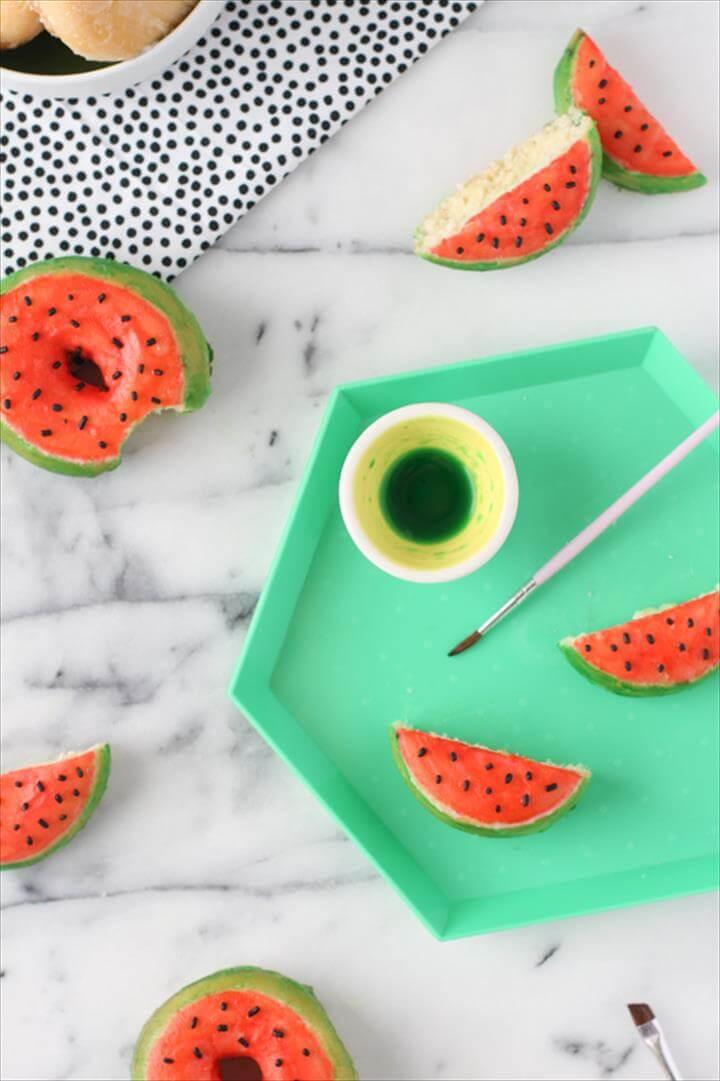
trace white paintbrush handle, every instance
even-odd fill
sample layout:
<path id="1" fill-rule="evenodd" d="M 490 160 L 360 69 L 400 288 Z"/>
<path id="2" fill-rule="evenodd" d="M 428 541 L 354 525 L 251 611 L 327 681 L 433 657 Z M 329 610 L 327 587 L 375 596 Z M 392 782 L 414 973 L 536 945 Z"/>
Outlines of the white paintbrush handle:
<path id="1" fill-rule="evenodd" d="M 682 442 L 634 485 L 561 549 L 532 576 L 536 584 L 541 585 L 552 577 L 599 536 L 626 511 L 705 439 L 720 423 L 720 409 Z"/>

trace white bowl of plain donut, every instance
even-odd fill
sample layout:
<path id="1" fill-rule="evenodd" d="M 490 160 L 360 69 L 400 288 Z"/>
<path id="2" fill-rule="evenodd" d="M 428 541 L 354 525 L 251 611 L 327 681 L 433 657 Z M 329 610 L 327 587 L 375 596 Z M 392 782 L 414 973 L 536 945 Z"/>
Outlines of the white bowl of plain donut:
<path id="1" fill-rule="evenodd" d="M 74 98 L 115 92 L 157 75 L 193 46 L 223 9 L 225 0 L 0 0 L 0 86 L 44 97 Z"/>

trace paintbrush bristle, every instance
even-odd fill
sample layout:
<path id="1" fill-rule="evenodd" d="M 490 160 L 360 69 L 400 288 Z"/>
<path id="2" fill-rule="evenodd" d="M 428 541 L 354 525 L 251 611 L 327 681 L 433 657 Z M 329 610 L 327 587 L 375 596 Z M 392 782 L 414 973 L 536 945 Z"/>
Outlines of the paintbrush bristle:
<path id="1" fill-rule="evenodd" d="M 649 1005 L 645 1003 L 633 1003 L 627 1005 L 633 1019 L 634 1024 L 639 1027 L 653 1020 L 655 1016 L 653 1011 Z"/>
<path id="2" fill-rule="evenodd" d="M 453 657 L 465 651 L 475 644 L 481 637 L 480 633 L 477 630 L 473 632 L 459 643 L 449 652 L 448 656 Z"/>

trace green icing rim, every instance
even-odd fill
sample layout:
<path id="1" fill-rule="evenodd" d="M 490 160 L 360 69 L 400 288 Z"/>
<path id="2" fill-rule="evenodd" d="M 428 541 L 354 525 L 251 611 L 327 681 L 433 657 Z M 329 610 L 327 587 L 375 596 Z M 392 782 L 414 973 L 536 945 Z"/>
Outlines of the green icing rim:
<path id="1" fill-rule="evenodd" d="M 397 734 L 397 727 L 408 727 L 399 722 L 390 726 L 389 732 L 392 754 L 401 776 L 412 793 L 425 809 L 446 825 L 475 835 L 489 837 L 516 837 L 544 831 L 566 814 L 576 805 L 584 792 L 591 778 L 589 770 L 573 794 L 552 812 L 535 820 L 529 825 L 490 828 L 461 822 L 442 811 L 430 801 L 411 775 L 399 749 Z M 542 766 L 543 763 L 528 759 L 529 765 Z"/>
<path id="2" fill-rule="evenodd" d="M 561 244 L 584 220 L 593 202 L 602 172 L 603 153 L 596 126 L 592 121 L 592 126 L 583 137 L 590 147 L 590 182 L 587 197 L 581 211 L 575 220 L 553 241 L 538 251 L 525 256 L 510 259 L 470 262 L 445 259 L 419 249 L 418 245 L 422 243 L 422 224 L 417 230 L 415 236 L 416 246 L 414 252 L 426 261 L 448 268 L 470 271 L 489 271 L 506 269 L 527 263 L 541 257 Z"/>
<path id="3" fill-rule="evenodd" d="M 620 165 L 604 152 L 603 156 L 602 173 L 605 178 L 619 187 L 645 194 L 662 194 L 688 191 L 701 187 L 707 183 L 706 177 L 698 171 L 683 176 L 673 177 L 659 176 L 630 170 Z M 571 107 L 580 108 L 573 100 L 572 85 L 577 54 L 582 41 L 586 36 L 582 29 L 577 29 L 571 39 L 555 69 L 553 80 L 553 87 L 556 113 L 561 114 L 567 112 Z"/>
<path id="4" fill-rule="evenodd" d="M 207 996 L 226 991 L 252 989 L 277 1000 L 296 1012 L 318 1036 L 333 1067 L 335 1081 L 357 1081 L 358 1075 L 350 1057 L 324 1009 L 310 987 L 298 983 L 276 972 L 252 966 L 226 968 L 187 985 L 171 997 L 153 1013 L 143 1027 L 135 1048 L 131 1069 L 131 1081 L 150 1081 L 146 1071 L 153 1046 L 175 1013 L 186 1006 Z"/>
<path id="5" fill-rule="evenodd" d="M 188 412 L 201 408 L 210 393 L 210 376 L 212 365 L 212 352 L 195 317 L 170 288 L 150 274 L 114 260 L 73 256 L 37 262 L 0 280 L 0 296 L 10 292 L 22 283 L 39 277 L 75 273 L 96 279 L 100 282 L 111 282 L 136 293 L 166 316 L 172 327 L 185 376 L 185 391 L 182 404 L 172 408 L 178 412 Z M 94 476 L 117 468 L 121 461 L 121 455 L 100 461 L 84 462 L 51 455 L 24 439 L 4 422 L 0 420 L 0 440 L 31 463 L 50 471 L 72 476 Z M 123 445 L 132 432 L 142 420 L 128 428 Z M 161 408 L 150 411 L 146 416 L 162 412 Z"/>
<path id="6" fill-rule="evenodd" d="M 719 669 L 717 664 L 694 680 L 661 685 L 643 684 L 635 684 L 621 680 L 597 668 L 580 655 L 572 644 L 577 638 L 567 638 L 558 643 L 559 647 L 568 661 L 580 674 L 593 683 L 615 694 L 636 698 L 649 697 L 657 697 L 675 693 L 697 685 Z"/>
<path id="7" fill-rule="evenodd" d="M 73 838 L 86 824 L 103 797 L 107 785 L 111 767 L 111 751 L 108 743 L 94 748 L 96 761 L 95 768 L 95 776 L 88 800 L 81 815 L 66 832 L 61 835 L 54 843 L 41 852 L 28 858 L 10 863 L 0 864 L 0 870 L 6 870 L 22 868 L 40 862 L 70 842 Z M 73 756 L 68 759 L 59 759 L 57 764 L 70 760 Z"/>

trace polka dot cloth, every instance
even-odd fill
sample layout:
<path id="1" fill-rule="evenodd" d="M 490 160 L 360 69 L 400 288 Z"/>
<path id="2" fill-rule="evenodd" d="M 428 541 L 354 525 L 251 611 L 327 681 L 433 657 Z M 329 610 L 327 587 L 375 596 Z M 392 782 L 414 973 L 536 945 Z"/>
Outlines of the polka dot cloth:
<path id="1" fill-rule="evenodd" d="M 473 11 L 476 3 L 445 0 L 362 3 L 358 0 L 229 0 L 204 38 L 160 77 L 113 95 L 53 101 L 6 91 L 2 99 L 4 121 L 0 138 L 0 191 L 3 273 L 42 259 L 70 253 L 118 258 L 170 279 L 188 265 L 354 114 Z"/>

